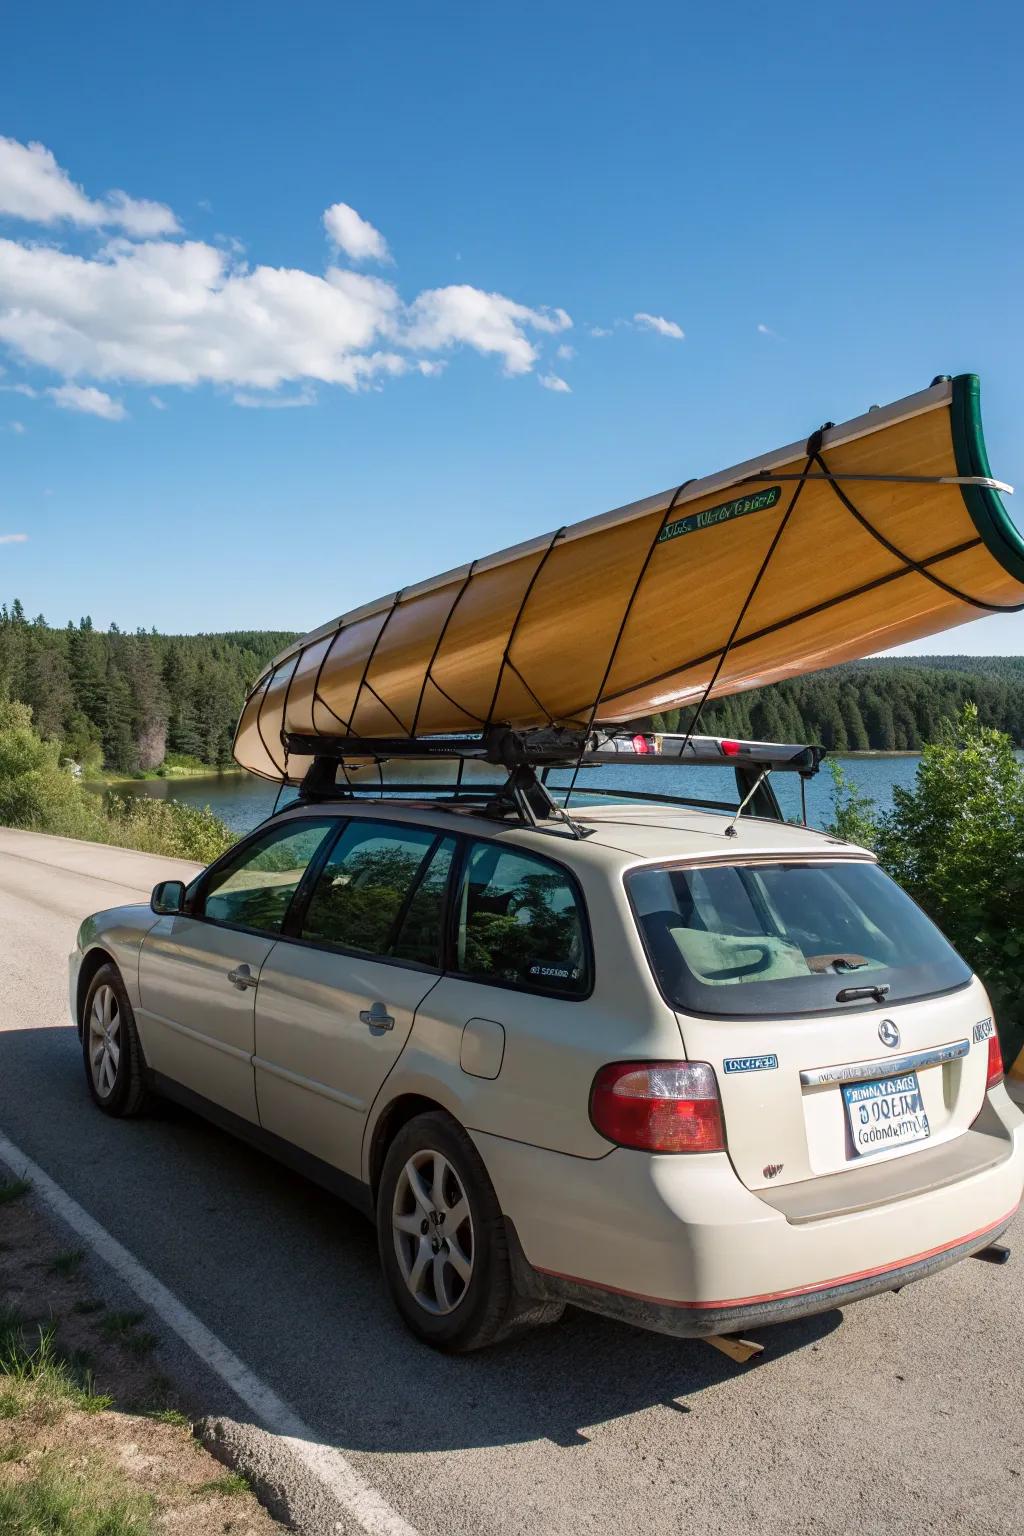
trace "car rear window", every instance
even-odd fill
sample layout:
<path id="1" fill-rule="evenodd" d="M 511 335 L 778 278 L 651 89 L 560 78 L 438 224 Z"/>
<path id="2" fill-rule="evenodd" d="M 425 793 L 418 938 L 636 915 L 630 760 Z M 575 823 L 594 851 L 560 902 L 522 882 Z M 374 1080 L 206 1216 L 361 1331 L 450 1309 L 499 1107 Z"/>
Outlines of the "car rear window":
<path id="1" fill-rule="evenodd" d="M 849 987 L 888 987 L 885 1002 L 903 1001 L 954 989 L 970 980 L 971 970 L 917 905 L 873 863 L 846 860 L 829 863 L 778 863 L 642 868 L 627 875 L 627 890 L 654 970 L 664 995 L 682 1011 L 733 1016 L 791 1015 L 861 1005 L 871 997 L 840 1004 L 836 994 Z"/>

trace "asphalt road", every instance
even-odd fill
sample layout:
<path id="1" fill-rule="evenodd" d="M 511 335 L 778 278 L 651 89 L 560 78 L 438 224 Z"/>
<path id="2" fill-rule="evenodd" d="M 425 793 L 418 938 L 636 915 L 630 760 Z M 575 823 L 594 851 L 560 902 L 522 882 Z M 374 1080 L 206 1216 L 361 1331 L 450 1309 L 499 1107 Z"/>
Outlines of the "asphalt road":
<path id="1" fill-rule="evenodd" d="M 739 1367 L 699 1342 L 675 1341 L 570 1311 L 561 1324 L 489 1353 L 454 1360 L 435 1355 L 405 1334 L 381 1291 L 372 1229 L 345 1206 L 197 1119 L 170 1107 L 143 1121 L 110 1121 L 87 1098 L 77 1040 L 65 1013 L 66 960 L 79 920 L 92 910 L 145 896 L 156 878 L 177 873 L 172 861 L 0 830 L 0 1131 L 37 1162 L 148 1268 L 424 1536 L 608 1533 L 882 1533 L 951 1532 L 1019 1536 L 1024 1523 L 1024 1220 L 1018 1217 L 1006 1240 L 1018 1248 L 1010 1265 L 999 1268 L 969 1260 L 908 1290 L 760 1334 L 767 1351 L 755 1367 Z M 184 1352 L 175 1364 L 202 1385 L 202 1368 Z"/>

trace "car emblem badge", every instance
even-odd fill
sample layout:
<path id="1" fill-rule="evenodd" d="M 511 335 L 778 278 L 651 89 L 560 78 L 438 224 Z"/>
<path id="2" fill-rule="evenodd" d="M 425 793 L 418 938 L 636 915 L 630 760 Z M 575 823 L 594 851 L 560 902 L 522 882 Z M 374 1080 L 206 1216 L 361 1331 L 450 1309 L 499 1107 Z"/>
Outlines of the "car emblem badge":
<path id="1" fill-rule="evenodd" d="M 900 1032 L 895 1022 L 890 1019 L 885 1019 L 879 1023 L 878 1032 L 880 1040 L 888 1047 L 894 1048 L 899 1046 L 901 1037 Z"/>

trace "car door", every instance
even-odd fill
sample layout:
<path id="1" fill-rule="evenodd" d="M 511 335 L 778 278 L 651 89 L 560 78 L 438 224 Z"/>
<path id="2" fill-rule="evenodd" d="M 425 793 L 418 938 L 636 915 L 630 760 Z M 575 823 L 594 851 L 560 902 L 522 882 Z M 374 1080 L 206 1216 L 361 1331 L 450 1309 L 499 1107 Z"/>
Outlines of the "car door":
<path id="1" fill-rule="evenodd" d="M 139 1028 L 150 1068 L 248 1121 L 258 1122 L 252 1062 L 254 1043 L 254 1001 L 260 971 L 279 934 L 302 877 L 337 820 L 318 818 L 289 818 L 256 834 L 211 867 L 191 890 L 188 912 L 162 917 L 149 932 L 141 948 L 139 968 Z"/>
<path id="2" fill-rule="evenodd" d="M 466 1124 L 497 1136 L 585 1156 L 600 1155 L 608 1149 L 590 1123 L 586 1108 L 594 1074 L 621 1044 L 630 1001 L 613 987 L 613 1005 L 593 999 L 594 961 L 587 910 L 579 883 L 563 864 L 507 841 L 477 838 L 468 842 L 452 903 L 452 941 L 448 968 L 422 1005 L 410 1057 L 403 1065 L 411 1075 L 444 1066 L 456 1083 Z"/>
<path id="3" fill-rule="evenodd" d="M 441 965 L 443 916 L 456 839 L 410 824 L 352 819 L 343 827 L 306 899 L 298 904 L 287 931 L 263 966 L 256 1002 L 254 1066 L 260 1121 L 264 1128 L 352 1176 L 359 1177 L 361 1145 L 367 1111 L 407 1040 L 417 1008 L 436 983 Z"/>

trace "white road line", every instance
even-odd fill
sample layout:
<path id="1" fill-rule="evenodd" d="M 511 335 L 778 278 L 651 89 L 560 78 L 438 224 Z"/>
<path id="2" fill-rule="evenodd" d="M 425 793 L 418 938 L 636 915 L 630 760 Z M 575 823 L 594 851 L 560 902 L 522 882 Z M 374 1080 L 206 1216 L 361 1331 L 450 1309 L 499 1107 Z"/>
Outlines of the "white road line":
<path id="1" fill-rule="evenodd" d="M 189 1310 L 166 1287 L 19 1148 L 0 1133 L 0 1158 L 19 1176 L 29 1181 L 34 1192 L 91 1247 L 239 1398 L 267 1430 L 282 1438 L 295 1456 L 369 1536 L 418 1536 L 417 1532 L 360 1475 L 337 1448 L 322 1444 L 287 1404 L 262 1381 Z"/>

